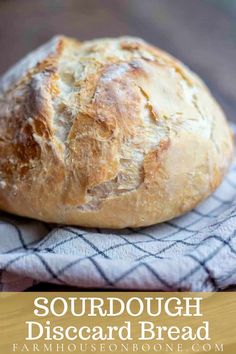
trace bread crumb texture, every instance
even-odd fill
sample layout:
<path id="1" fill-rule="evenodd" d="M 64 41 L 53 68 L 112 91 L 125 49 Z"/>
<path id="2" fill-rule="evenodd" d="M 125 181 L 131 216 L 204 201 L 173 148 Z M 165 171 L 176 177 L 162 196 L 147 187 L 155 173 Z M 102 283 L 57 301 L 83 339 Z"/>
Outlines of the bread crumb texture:
<path id="1" fill-rule="evenodd" d="M 0 208 L 6 211 L 46 221 L 86 226 L 120 228 L 130 226 L 145 226 L 173 218 L 191 209 L 214 191 L 221 181 L 230 163 L 233 149 L 232 135 L 222 111 L 202 81 L 179 61 L 162 51 L 137 38 L 125 37 L 114 39 L 108 38 L 82 42 L 62 36 L 58 36 L 28 55 L 7 72 L 0 80 Z"/>

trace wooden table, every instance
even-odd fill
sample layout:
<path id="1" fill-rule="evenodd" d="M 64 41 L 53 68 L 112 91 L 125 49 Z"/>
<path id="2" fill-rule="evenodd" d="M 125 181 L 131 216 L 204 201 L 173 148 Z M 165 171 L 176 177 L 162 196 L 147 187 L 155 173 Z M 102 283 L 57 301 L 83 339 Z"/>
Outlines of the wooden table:
<path id="1" fill-rule="evenodd" d="M 4 72 L 9 66 L 28 52 L 56 34 L 63 34 L 76 37 L 82 40 L 98 37 L 111 36 L 129 35 L 142 37 L 148 41 L 168 51 L 183 61 L 201 76 L 208 85 L 224 109 L 229 119 L 236 122 L 236 6 L 236 0 L 120 0 L 55 0 L 51 1 L 41 0 L 34 1 L 30 0 L 0 0 L 0 73 Z M 57 290 L 62 288 L 42 284 L 34 289 L 38 290 Z"/>

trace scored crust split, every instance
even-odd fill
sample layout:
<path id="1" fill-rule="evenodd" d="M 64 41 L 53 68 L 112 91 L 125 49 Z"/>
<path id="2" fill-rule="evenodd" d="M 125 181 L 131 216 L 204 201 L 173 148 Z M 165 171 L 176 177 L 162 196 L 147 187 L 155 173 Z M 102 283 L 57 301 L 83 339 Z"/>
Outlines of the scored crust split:
<path id="1" fill-rule="evenodd" d="M 130 226 L 135 227 L 148 225 L 168 220 L 190 210 L 215 190 L 220 183 L 230 163 L 233 149 L 232 135 L 222 111 L 202 81 L 181 63 L 166 53 L 137 38 L 100 39 L 81 43 L 59 35 L 27 56 L 7 72 L 0 80 L 0 208 L 9 212 L 50 222 L 71 224 L 84 226 L 120 228 Z"/>

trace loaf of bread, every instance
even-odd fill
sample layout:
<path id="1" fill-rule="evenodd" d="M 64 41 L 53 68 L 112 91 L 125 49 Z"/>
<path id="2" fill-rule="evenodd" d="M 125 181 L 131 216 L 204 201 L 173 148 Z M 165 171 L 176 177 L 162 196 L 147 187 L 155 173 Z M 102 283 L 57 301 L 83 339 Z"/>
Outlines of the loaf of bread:
<path id="1" fill-rule="evenodd" d="M 212 193 L 220 183 L 230 163 L 233 150 L 232 134 L 222 111 L 202 81 L 192 72 L 172 56 L 136 38 L 101 39 L 83 42 L 61 36 L 58 36 L 28 55 L 7 72 L 0 80 L 0 210 L 49 222 L 95 227 L 117 228 L 146 226 L 173 218 L 190 210 Z"/>

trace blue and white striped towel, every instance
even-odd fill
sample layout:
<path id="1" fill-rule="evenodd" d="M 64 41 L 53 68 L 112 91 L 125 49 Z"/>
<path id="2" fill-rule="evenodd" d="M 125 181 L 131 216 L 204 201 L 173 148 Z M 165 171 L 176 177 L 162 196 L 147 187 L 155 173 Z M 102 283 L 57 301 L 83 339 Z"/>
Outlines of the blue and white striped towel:
<path id="1" fill-rule="evenodd" d="M 215 291 L 236 284 L 236 155 L 231 169 L 221 185 L 216 192 L 194 210 L 181 217 L 162 224 L 144 228 L 119 230 L 87 229 L 75 227 L 50 225 L 36 221 L 1 213 L 0 218 L 0 291 L 21 291 L 41 281 L 88 288 L 108 288 L 154 290 L 164 290 Z"/>

